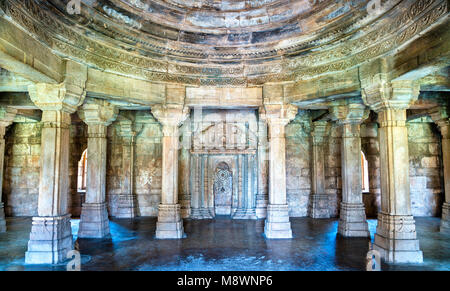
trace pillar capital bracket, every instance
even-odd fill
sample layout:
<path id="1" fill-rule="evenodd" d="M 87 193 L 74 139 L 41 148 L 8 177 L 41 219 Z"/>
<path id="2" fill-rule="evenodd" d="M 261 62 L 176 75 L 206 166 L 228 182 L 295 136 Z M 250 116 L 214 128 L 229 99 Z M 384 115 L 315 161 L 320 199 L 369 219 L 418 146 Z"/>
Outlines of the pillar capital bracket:
<path id="1" fill-rule="evenodd" d="M 364 103 L 372 109 L 377 112 L 388 109 L 399 110 L 404 110 L 408 108 L 417 100 L 420 93 L 420 85 L 416 82 L 408 80 L 394 81 L 379 80 L 372 83 L 364 82 L 361 92 Z"/>
<path id="2" fill-rule="evenodd" d="M 446 106 L 440 106 L 433 108 L 430 113 L 430 116 L 432 119 L 438 126 L 441 132 L 443 138 L 448 139 L 450 139 L 450 112 L 448 107 Z"/>
<path id="3" fill-rule="evenodd" d="M 324 120 L 319 120 L 321 121 L 317 121 L 313 122 L 313 127 L 311 133 L 312 138 L 314 146 L 315 145 L 320 145 L 324 143 L 325 139 L 329 134 L 330 130 L 330 126 L 331 127 L 329 122 Z"/>
<path id="4" fill-rule="evenodd" d="M 113 122 L 115 121 L 119 112 L 117 107 L 104 100 L 94 99 L 87 99 L 87 100 L 78 111 L 78 115 L 88 126 L 97 125 L 109 126 Z"/>
<path id="5" fill-rule="evenodd" d="M 69 113 L 74 113 L 77 109 L 83 103 L 86 96 L 86 92 L 84 88 L 72 84 L 68 84 L 64 82 L 64 83 L 57 84 L 39 83 L 31 85 L 28 88 L 29 94 L 32 101 L 37 107 L 43 111 L 63 111 Z"/>
<path id="6" fill-rule="evenodd" d="M 267 121 L 269 124 L 273 124 L 278 123 L 276 124 L 286 125 L 295 118 L 298 112 L 297 106 L 290 104 L 267 104 L 259 109 L 260 118 Z"/>
<path id="7" fill-rule="evenodd" d="M 358 103 L 343 103 L 339 104 L 333 104 L 330 108 L 330 112 L 332 116 L 337 122 L 337 123 L 341 125 L 346 124 L 359 124 L 368 118 L 370 112 L 364 104 Z"/>
<path id="8" fill-rule="evenodd" d="M 165 105 L 158 105 L 152 106 L 151 112 L 156 119 L 162 124 L 163 128 L 163 132 L 164 136 L 173 136 L 178 129 L 188 117 L 189 115 L 189 108 L 182 105 L 174 104 L 169 104 Z"/>
<path id="9" fill-rule="evenodd" d="M 17 113 L 17 109 L 6 106 L 0 106 L 0 126 L 6 127 L 12 124 Z"/>
<path id="10" fill-rule="evenodd" d="M 143 127 L 143 125 L 139 123 L 136 123 L 136 121 L 125 117 L 119 116 L 118 125 L 119 123 L 120 131 L 120 136 L 124 138 L 131 138 L 135 137 L 142 131 Z"/>

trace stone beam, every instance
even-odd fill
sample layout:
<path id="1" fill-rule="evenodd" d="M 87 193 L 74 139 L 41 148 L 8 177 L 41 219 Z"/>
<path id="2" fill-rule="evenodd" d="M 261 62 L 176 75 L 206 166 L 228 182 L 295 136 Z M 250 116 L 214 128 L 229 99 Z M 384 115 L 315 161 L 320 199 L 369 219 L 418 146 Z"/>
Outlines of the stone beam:
<path id="1" fill-rule="evenodd" d="M 334 105 L 329 109 L 334 118 L 342 128 L 341 157 L 342 167 L 342 198 L 339 223 L 338 228 L 338 233 L 345 237 L 370 237 L 362 196 L 362 184 L 361 151 L 360 124 L 369 117 L 369 112 L 364 104 L 355 99 L 347 102 L 345 101 Z"/>
<path id="2" fill-rule="evenodd" d="M 110 235 L 108 214 L 106 202 L 106 168 L 107 146 L 107 128 L 116 118 L 118 114 L 118 109 L 104 100 L 88 99 L 78 112 L 79 117 L 88 125 L 88 141 L 87 164 L 87 174 L 86 195 L 85 202 L 82 206 L 78 236 L 81 238 L 102 238 Z"/>
<path id="3" fill-rule="evenodd" d="M 161 203 L 159 207 L 156 234 L 156 238 L 161 239 L 179 239 L 184 237 L 184 233 L 183 222 L 181 217 L 180 206 L 178 202 L 178 162 L 179 140 L 179 126 L 187 119 L 190 110 L 182 105 L 174 104 L 162 105 L 152 107 L 152 114 L 162 125 L 163 137 L 162 141 L 163 145 L 162 162 L 162 188 Z"/>
<path id="4" fill-rule="evenodd" d="M 293 105 L 281 104 L 276 104 L 281 100 L 278 98 L 266 98 L 268 93 L 277 93 L 271 90 L 277 88 L 271 88 L 270 92 L 266 92 L 265 100 L 267 100 L 267 104 L 260 108 L 260 119 L 265 120 L 268 126 L 268 133 L 269 147 L 268 151 L 269 159 L 269 204 L 267 208 L 267 218 L 265 224 L 265 236 L 270 239 L 275 238 L 292 238 L 292 234 L 291 225 L 289 219 L 289 212 L 286 193 L 286 154 L 285 127 L 290 121 L 294 119 L 299 109 Z"/>
<path id="5" fill-rule="evenodd" d="M 22 93 L 0 92 L 0 105 L 3 106 L 7 106 L 18 109 L 38 109 L 38 107 L 34 104 L 30 98 L 29 94 L 24 92 Z"/>
<path id="6" fill-rule="evenodd" d="M 387 263 L 419 263 L 423 261 L 423 255 L 419 247 L 419 243 L 415 229 L 415 222 L 411 210 L 409 167 L 408 137 L 406 125 L 406 109 L 417 100 L 419 93 L 419 86 L 416 82 L 407 81 L 391 82 L 388 75 L 382 73 L 374 75 L 374 79 L 363 81 L 364 87 L 362 91 L 365 104 L 378 113 L 379 125 L 381 188 L 381 211 L 378 215 L 378 222 L 374 245 L 374 249 L 378 250 Z"/>
<path id="7" fill-rule="evenodd" d="M 4 163 L 5 145 L 5 141 L 4 137 L 7 127 L 12 124 L 15 116 L 18 110 L 12 108 L 0 106 L 0 233 L 6 231 L 6 224 L 4 210 L 4 205 L 2 201 L 2 197 L 3 175 Z"/>
<path id="8" fill-rule="evenodd" d="M 28 90 L 28 86 L 33 84 L 32 83 L 32 82 L 18 75 L 8 71 L 0 68 L 0 92 L 27 92 Z"/>

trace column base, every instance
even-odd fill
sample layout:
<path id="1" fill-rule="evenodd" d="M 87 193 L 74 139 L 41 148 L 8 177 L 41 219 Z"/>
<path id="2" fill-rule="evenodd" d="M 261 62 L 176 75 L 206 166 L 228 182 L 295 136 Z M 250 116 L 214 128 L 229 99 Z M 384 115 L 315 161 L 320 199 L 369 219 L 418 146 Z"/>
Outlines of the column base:
<path id="1" fill-rule="evenodd" d="M 191 206 L 190 195 L 184 195 L 180 200 L 181 212 L 181 216 L 184 220 L 184 218 L 189 218 L 191 214 Z"/>
<path id="2" fill-rule="evenodd" d="M 67 260 L 67 253 L 73 249 L 73 243 L 70 219 L 70 215 L 64 215 L 66 216 L 52 217 L 33 217 L 30 238 L 28 245 L 28 249 L 25 255 L 25 264 L 57 264 Z"/>
<path id="3" fill-rule="evenodd" d="M 365 209 L 364 204 L 360 203 L 348 203 L 342 202 L 341 204 L 340 217 L 338 227 L 338 233 L 345 237 L 371 237 L 368 229 L 368 224 L 366 218 Z"/>
<path id="4" fill-rule="evenodd" d="M 416 234 L 415 227 L 415 222 L 412 216 L 396 216 L 380 213 L 378 217 L 378 224 L 374 242 L 374 249 L 380 252 L 383 259 L 388 263 L 423 263 L 423 254 L 419 247 L 419 241 Z"/>
<path id="5" fill-rule="evenodd" d="M 137 217 L 137 199 L 136 195 L 125 194 L 121 194 L 120 196 L 119 194 L 119 199 L 115 217 L 118 218 L 133 218 Z"/>
<path id="6" fill-rule="evenodd" d="M 1 201 L 0 204 L 0 233 L 6 232 L 7 228 L 6 227 L 6 223 L 4 209 L 4 205 Z"/>
<path id="7" fill-rule="evenodd" d="M 207 208 L 192 208 L 191 211 L 191 216 L 190 214 L 191 219 L 213 219 L 214 217 L 211 213 L 211 211 Z"/>
<path id="8" fill-rule="evenodd" d="M 443 204 L 442 213 L 441 224 L 440 228 L 440 232 L 450 234 L 450 205 L 449 203 L 445 203 Z"/>
<path id="9" fill-rule="evenodd" d="M 309 211 L 309 217 L 316 219 L 329 218 L 330 218 L 329 208 L 328 207 L 329 199 L 327 194 L 312 194 L 311 197 Z"/>
<path id="10" fill-rule="evenodd" d="M 255 209 L 237 209 L 235 213 L 233 214 L 232 219 L 239 219 L 252 220 L 256 220 L 257 218 Z"/>
<path id="11" fill-rule="evenodd" d="M 292 238 L 291 224 L 289 220 L 289 212 L 288 205 L 273 205 L 269 204 L 267 210 L 267 220 L 266 218 L 264 233 L 266 238 L 271 239 L 285 239 Z"/>
<path id="12" fill-rule="evenodd" d="M 170 205 L 160 204 L 159 208 L 157 225 L 156 226 L 156 239 L 180 239 L 185 237 L 183 223 L 181 216 L 180 209 L 180 204 Z"/>
<path id="13" fill-rule="evenodd" d="M 82 211 L 80 219 L 78 238 L 104 238 L 110 234 L 108 214 L 106 203 L 84 203 L 82 207 Z"/>
<path id="14" fill-rule="evenodd" d="M 257 219 L 259 219 L 266 218 L 267 216 L 268 196 L 267 195 L 257 195 L 256 202 L 256 213 Z"/>

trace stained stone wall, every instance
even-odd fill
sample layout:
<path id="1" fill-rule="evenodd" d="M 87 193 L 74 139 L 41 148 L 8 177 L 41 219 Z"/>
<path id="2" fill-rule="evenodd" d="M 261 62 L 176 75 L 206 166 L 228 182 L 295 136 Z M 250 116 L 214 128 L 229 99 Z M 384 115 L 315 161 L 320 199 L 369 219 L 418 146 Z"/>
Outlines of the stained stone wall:
<path id="1" fill-rule="evenodd" d="M 142 126 L 140 133 L 136 137 L 134 164 L 134 192 L 137 196 L 139 216 L 157 216 L 158 208 L 161 197 L 162 167 L 161 169 L 162 157 L 162 146 L 161 142 L 162 134 L 160 125 L 149 112 L 136 112 L 136 123 Z M 122 166 L 124 159 L 131 158 L 123 155 L 123 148 L 126 144 L 120 134 L 120 127 L 117 121 L 108 128 L 107 182 L 107 197 L 109 212 L 111 216 L 116 216 L 119 195 L 124 191 L 123 184 L 124 175 L 127 170 Z"/>
<path id="2" fill-rule="evenodd" d="M 40 165 L 41 137 L 41 124 L 30 120 L 22 119 L 20 123 L 14 123 L 9 129 L 5 137 L 6 141 L 5 152 L 5 165 L 3 189 L 3 194 L 5 205 L 5 212 L 7 216 L 30 216 L 37 215 L 37 208 L 39 189 Z"/>
<path id="3" fill-rule="evenodd" d="M 286 167 L 287 197 L 289 208 L 289 213 L 291 217 L 307 217 L 309 201 L 311 192 L 311 173 L 310 169 L 311 149 L 310 132 L 311 128 L 311 124 L 308 113 L 300 112 L 292 122 L 286 126 Z"/>
<path id="4" fill-rule="evenodd" d="M 410 164 L 411 201 L 412 207 L 412 212 L 414 216 L 439 216 L 443 200 L 443 185 L 441 156 L 440 139 L 437 127 L 430 119 L 424 117 L 407 122 L 409 144 Z"/>

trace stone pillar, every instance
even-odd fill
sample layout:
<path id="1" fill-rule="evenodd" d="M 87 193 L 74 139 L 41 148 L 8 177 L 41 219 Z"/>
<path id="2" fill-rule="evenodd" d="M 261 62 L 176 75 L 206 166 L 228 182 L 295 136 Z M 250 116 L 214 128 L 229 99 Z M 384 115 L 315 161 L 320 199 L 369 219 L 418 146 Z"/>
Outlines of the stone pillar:
<path id="1" fill-rule="evenodd" d="M 4 211 L 4 204 L 2 201 L 2 195 L 4 164 L 5 142 L 4 136 L 7 128 L 10 124 L 11 125 L 18 110 L 12 108 L 6 107 L 0 107 L 0 232 L 6 232 L 6 223 Z"/>
<path id="2" fill-rule="evenodd" d="M 379 251 L 386 262 L 391 263 L 419 263 L 423 261 L 423 256 L 420 250 L 411 209 L 409 171 L 408 135 L 406 125 L 406 110 L 417 98 L 419 94 L 419 86 L 409 83 L 396 83 L 386 82 L 378 85 L 366 87 L 363 91 L 363 96 L 365 103 L 378 113 L 380 149 L 381 200 L 381 211 L 378 215 L 378 222 L 374 244 L 374 249 Z"/>
<path id="3" fill-rule="evenodd" d="M 450 233 L 450 120 L 447 106 L 440 107 L 434 112 L 430 115 L 439 128 L 442 136 L 442 156 L 444 172 L 444 179 L 445 201 L 443 205 L 442 212 L 441 224 L 440 229 L 441 232 Z"/>
<path id="4" fill-rule="evenodd" d="M 181 212 L 182 218 L 189 218 L 191 214 L 191 199 L 190 184 L 191 166 L 190 168 L 191 160 L 191 155 L 190 151 L 191 147 L 191 126 L 190 122 L 186 122 L 182 128 L 182 146 L 180 150 L 179 165 L 179 197 L 181 208 Z"/>
<path id="5" fill-rule="evenodd" d="M 342 190 L 342 200 L 340 210 L 340 216 L 338 230 L 339 234 L 346 237 L 370 237 L 362 196 L 362 184 L 361 151 L 360 125 L 363 120 L 367 119 L 369 112 L 363 104 L 355 103 L 350 103 L 344 105 L 332 106 L 331 111 L 338 123 L 342 128 L 341 156 Z"/>
<path id="6" fill-rule="evenodd" d="M 78 112 L 79 117 L 88 125 L 88 139 L 87 162 L 87 177 L 85 202 L 82 206 L 78 236 L 80 238 L 102 238 L 110 235 L 108 214 L 106 202 L 106 167 L 107 145 L 107 128 L 116 118 L 119 110 L 114 106 L 103 100 L 89 99 Z"/>
<path id="7" fill-rule="evenodd" d="M 257 176 L 258 186 L 256 198 L 256 214 L 257 218 L 267 218 L 268 194 L 267 180 L 268 168 L 268 154 L 267 127 L 267 123 L 263 120 L 259 120 L 258 125 L 258 152 L 257 156 L 258 162 L 257 168 L 258 178 Z"/>
<path id="8" fill-rule="evenodd" d="M 133 120 L 124 118 L 119 121 L 120 130 L 120 134 L 122 138 L 122 169 L 123 177 L 121 191 L 119 195 L 117 209 L 115 217 L 120 218 L 133 218 L 138 215 L 137 198 L 134 189 L 134 176 L 135 155 L 136 137 L 142 128 L 136 125 Z"/>
<path id="9" fill-rule="evenodd" d="M 309 216 L 312 218 L 330 218 L 329 208 L 328 204 L 329 200 L 325 190 L 325 167 L 324 146 L 326 137 L 329 133 L 330 126 L 328 121 L 317 121 L 313 123 L 312 140 L 312 193 L 309 208 Z"/>
<path id="10" fill-rule="evenodd" d="M 178 163 L 179 141 L 179 127 L 185 120 L 188 116 L 189 110 L 180 105 L 169 105 L 165 106 L 153 106 L 152 111 L 155 118 L 162 124 L 163 133 L 162 172 L 162 190 L 161 203 L 159 207 L 156 235 L 156 239 L 181 239 L 184 235 L 183 222 L 181 217 L 180 208 L 180 204 L 178 204 Z"/>
<path id="11" fill-rule="evenodd" d="M 30 98 L 43 112 L 42 116 L 41 151 L 41 162 L 38 207 L 38 216 L 33 218 L 28 250 L 25 255 L 25 264 L 55 264 L 66 260 L 67 252 L 73 249 L 72 233 L 71 229 L 70 216 L 68 212 L 67 197 L 69 190 L 69 127 L 71 123 L 71 118 L 70 114 L 75 112 L 77 108 L 84 101 L 85 93 L 81 87 L 67 85 L 63 83 L 58 85 L 40 83 L 29 87 Z"/>
<path id="12" fill-rule="evenodd" d="M 295 118 L 298 108 L 292 105 L 278 104 L 276 105 L 266 105 L 259 111 L 263 119 L 267 120 L 268 125 L 269 141 L 269 203 L 267 211 L 267 217 L 265 225 L 265 234 L 266 238 L 292 238 L 292 234 L 291 225 L 289 219 L 289 212 L 286 193 L 286 170 L 285 127 L 289 122 Z"/>

